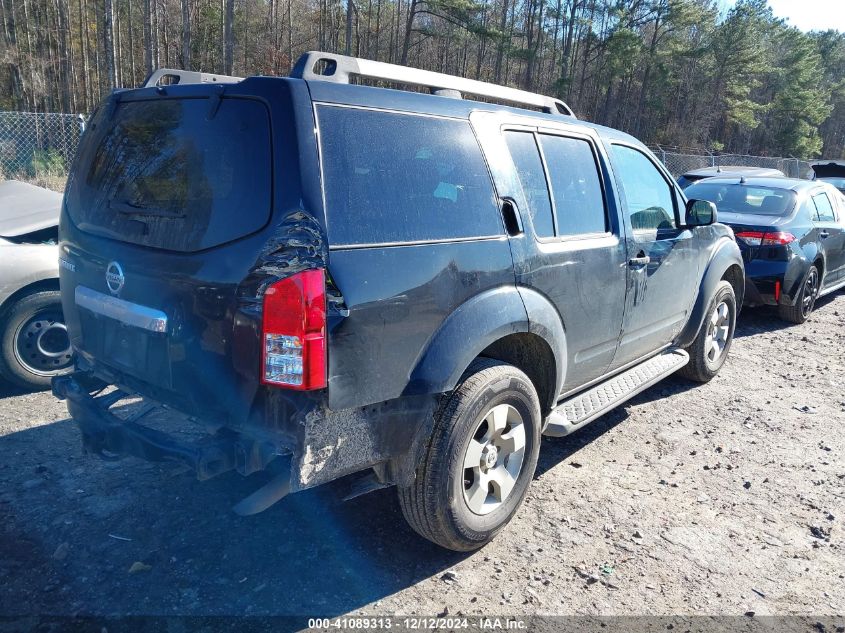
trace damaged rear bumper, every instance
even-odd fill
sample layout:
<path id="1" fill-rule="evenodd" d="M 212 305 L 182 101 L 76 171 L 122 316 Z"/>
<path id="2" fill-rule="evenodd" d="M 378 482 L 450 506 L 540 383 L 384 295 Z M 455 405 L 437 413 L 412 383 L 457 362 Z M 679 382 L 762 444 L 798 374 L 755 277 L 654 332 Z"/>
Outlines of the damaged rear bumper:
<path id="1" fill-rule="evenodd" d="M 277 457 L 286 461 L 279 470 L 282 474 L 234 508 L 241 514 L 251 514 L 263 510 L 290 491 L 290 456 L 279 454 L 271 444 L 254 440 L 224 428 L 193 443 L 180 441 L 161 431 L 140 424 L 136 421 L 150 411 L 150 407 L 139 407 L 138 411 L 125 418 L 118 417 L 109 409 L 130 395 L 118 389 L 99 396 L 91 395 L 83 386 L 86 376 L 71 374 L 52 379 L 52 392 L 58 399 L 66 400 L 69 413 L 80 428 L 84 450 L 108 460 L 131 456 L 154 462 L 173 462 L 183 464 L 192 470 L 199 480 L 206 480 L 234 469 L 245 476 L 266 468 Z M 273 490 L 272 498 L 268 498 L 268 485 Z"/>

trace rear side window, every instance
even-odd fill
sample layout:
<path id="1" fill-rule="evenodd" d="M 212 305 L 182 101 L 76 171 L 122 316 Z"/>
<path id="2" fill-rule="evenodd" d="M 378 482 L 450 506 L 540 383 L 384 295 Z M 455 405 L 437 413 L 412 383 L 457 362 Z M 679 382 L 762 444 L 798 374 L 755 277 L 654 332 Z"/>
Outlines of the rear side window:
<path id="1" fill-rule="evenodd" d="M 557 222 L 558 236 L 570 236 L 605 232 L 607 228 L 604 198 L 595 157 L 589 141 L 578 139 L 541 134 L 539 138 L 547 166 Z"/>
<path id="2" fill-rule="evenodd" d="M 81 158 L 68 188 L 68 211 L 72 220 L 84 230 L 144 246 L 187 252 L 213 247 L 250 234 L 267 224 L 271 211 L 271 157 L 269 121 L 266 107 L 258 101 L 230 98 L 222 100 L 214 116 L 210 116 L 208 99 L 167 99 L 119 103 L 111 114 L 107 105 L 99 113 L 86 137 L 87 145 L 80 153 Z"/>
<path id="3" fill-rule="evenodd" d="M 835 215 L 830 201 L 828 197 L 824 192 L 813 196 L 813 201 L 818 213 L 817 219 L 820 221 L 835 221 Z"/>
<path id="4" fill-rule="evenodd" d="M 540 237 L 551 237 L 555 235 L 553 216 L 546 177 L 535 138 L 533 133 L 511 131 L 504 134 L 509 149 L 528 204 L 536 235 Z"/>
<path id="5" fill-rule="evenodd" d="M 502 234 L 502 225 L 494 197 L 491 180 L 476 139 L 467 121 L 394 113 L 347 107 L 319 106 L 318 114 L 328 230 L 333 245 L 354 245 L 485 237 Z"/>

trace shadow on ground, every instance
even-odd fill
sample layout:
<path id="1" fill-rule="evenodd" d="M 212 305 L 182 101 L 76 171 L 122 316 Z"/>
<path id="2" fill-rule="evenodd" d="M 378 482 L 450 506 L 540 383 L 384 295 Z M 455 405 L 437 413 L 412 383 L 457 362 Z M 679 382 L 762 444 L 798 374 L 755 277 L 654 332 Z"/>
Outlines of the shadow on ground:
<path id="1" fill-rule="evenodd" d="M 758 334 L 766 332 L 801 328 L 802 325 L 791 323 L 780 318 L 776 307 L 771 306 L 755 307 L 744 307 L 740 313 L 735 334 L 736 338 Z M 825 307 L 837 297 L 838 293 L 831 293 L 817 300 L 814 310 L 818 310 Z M 814 319 L 811 314 L 810 323 Z"/>
<path id="2" fill-rule="evenodd" d="M 58 614 L 333 615 L 347 612 L 419 582 L 456 563 L 461 557 L 419 539 L 404 523 L 393 490 L 383 490 L 347 503 L 340 501 L 350 482 L 344 481 L 291 496 L 260 515 L 239 518 L 229 508 L 261 484 L 260 475 L 246 479 L 233 473 L 202 483 L 177 467 L 147 464 L 134 458 L 112 463 L 82 456 L 77 430 L 71 421 L 64 420 L 3 436 L 0 445 L 0 615 L 48 613 Z M 150 567 L 130 574 L 134 562 Z"/>
<path id="3" fill-rule="evenodd" d="M 266 615 L 327 616 L 347 613 L 438 574 L 467 556 L 444 551 L 418 537 L 404 522 L 392 489 L 383 490 L 344 504 L 341 499 L 348 489 L 349 479 L 288 497 L 260 515 L 241 518 L 230 511 L 231 506 L 262 484 L 261 475 L 245 478 L 233 473 L 202 483 L 176 466 L 149 464 L 133 459 L 110 463 L 82 455 L 77 430 L 71 421 L 63 420 L 0 436 L 0 614 L 165 615 Z M 627 405 L 616 409 L 571 437 L 544 441 L 537 476 L 572 457 L 577 451 L 627 418 Z M 656 402 L 697 386 L 680 378 L 671 378 L 642 393 L 630 403 Z M 738 322 L 737 337 L 786 326 L 771 315 L 748 310 Z M 23 392 L 0 384 L 0 412 L 5 399 Z"/>

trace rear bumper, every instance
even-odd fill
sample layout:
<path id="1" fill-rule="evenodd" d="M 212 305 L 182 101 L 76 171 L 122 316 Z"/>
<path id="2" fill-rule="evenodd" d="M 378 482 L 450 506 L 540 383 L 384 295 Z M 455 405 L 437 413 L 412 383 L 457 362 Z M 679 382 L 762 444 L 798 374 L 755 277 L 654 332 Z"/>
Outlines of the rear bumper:
<path id="1" fill-rule="evenodd" d="M 794 305 L 795 280 L 796 276 L 801 276 L 793 260 L 787 261 L 753 260 L 745 263 L 745 292 L 744 305 L 750 306 L 775 305 Z"/>
<path id="2" fill-rule="evenodd" d="M 259 444 L 225 428 L 194 443 L 182 442 L 161 431 L 136 423 L 143 413 L 157 405 L 149 403 L 136 414 L 121 419 L 109 409 L 129 395 L 118 389 L 95 398 L 83 386 L 88 374 L 74 374 L 53 378 L 52 391 L 57 398 L 67 401 L 68 411 L 81 430 L 84 450 L 110 460 L 126 456 L 134 456 L 148 461 L 181 463 L 194 471 L 198 479 L 205 480 L 234 469 L 245 475 L 263 469 L 276 455 L 273 447 L 267 444 Z"/>

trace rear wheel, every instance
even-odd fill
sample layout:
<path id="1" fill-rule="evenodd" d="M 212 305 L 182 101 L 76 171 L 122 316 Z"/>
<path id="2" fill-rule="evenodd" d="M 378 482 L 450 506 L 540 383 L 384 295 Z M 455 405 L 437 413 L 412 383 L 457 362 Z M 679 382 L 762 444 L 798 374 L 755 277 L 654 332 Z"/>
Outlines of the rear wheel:
<path id="1" fill-rule="evenodd" d="M 808 272 L 799 294 L 794 305 L 790 306 L 786 305 L 778 305 L 779 316 L 783 319 L 790 322 L 798 324 L 804 323 L 808 318 L 814 308 L 818 295 L 820 284 L 820 275 L 817 267 L 813 264 Z"/>
<path id="2" fill-rule="evenodd" d="M 724 280 L 719 282 L 709 305 L 706 319 L 695 340 L 686 350 L 690 357 L 690 362 L 679 371 L 680 375 L 697 382 L 708 382 L 716 375 L 726 360 L 734 335 L 737 310 L 735 294 L 730 283 Z"/>
<path id="3" fill-rule="evenodd" d="M 485 545 L 508 523 L 524 499 L 535 469 L 539 450 L 541 419 L 539 400 L 534 386 L 524 373 L 511 365 L 489 359 L 478 359 L 470 366 L 461 383 L 442 405 L 436 415 L 432 437 L 412 485 L 399 489 L 399 501 L 405 518 L 418 533 L 445 548 L 457 551 L 469 551 Z"/>
<path id="4" fill-rule="evenodd" d="M 16 385 L 28 389 L 44 389 L 49 387 L 52 376 L 68 373 L 72 369 L 73 357 L 69 338 L 64 321 L 59 291 L 41 291 L 23 297 L 9 307 L 0 322 L 0 375 Z"/>

